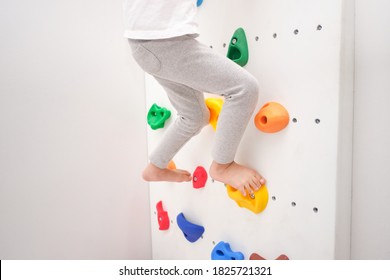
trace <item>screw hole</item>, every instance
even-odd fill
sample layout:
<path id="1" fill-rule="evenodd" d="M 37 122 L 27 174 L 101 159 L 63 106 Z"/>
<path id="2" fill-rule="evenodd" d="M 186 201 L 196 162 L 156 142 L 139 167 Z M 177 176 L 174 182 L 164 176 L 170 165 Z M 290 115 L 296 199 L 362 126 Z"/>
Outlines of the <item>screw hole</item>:
<path id="1" fill-rule="evenodd" d="M 223 43 L 223 48 L 227 47 L 226 46 L 226 43 Z"/>
<path id="2" fill-rule="evenodd" d="M 297 123 L 297 119 L 295 118 L 294 118 L 291 120 L 295 123 Z"/>
<path id="3" fill-rule="evenodd" d="M 295 207 L 297 205 L 295 204 L 297 203 L 293 202 L 291 203 L 292 207 Z"/>
<path id="4" fill-rule="evenodd" d="M 259 36 L 256 36 L 255 39 L 255 41 L 259 41 Z"/>
<path id="5" fill-rule="evenodd" d="M 274 196 L 272 196 L 272 200 L 276 201 L 276 197 Z"/>
<path id="6" fill-rule="evenodd" d="M 299 32 L 299 30 L 297 29 L 296 30 L 295 28 L 294 33 L 296 36 Z"/>
<path id="7" fill-rule="evenodd" d="M 317 28 L 318 31 L 322 30 L 322 25 L 318 25 Z"/>
<path id="8" fill-rule="evenodd" d="M 313 210 L 314 213 L 318 213 L 318 208 L 316 207 L 314 207 Z"/>
<path id="9" fill-rule="evenodd" d="M 277 38 L 277 33 L 274 33 L 273 36 L 273 38 Z"/>
<path id="10" fill-rule="evenodd" d="M 318 124 L 320 123 L 320 119 L 316 118 L 318 119 L 315 119 L 315 123 Z"/>

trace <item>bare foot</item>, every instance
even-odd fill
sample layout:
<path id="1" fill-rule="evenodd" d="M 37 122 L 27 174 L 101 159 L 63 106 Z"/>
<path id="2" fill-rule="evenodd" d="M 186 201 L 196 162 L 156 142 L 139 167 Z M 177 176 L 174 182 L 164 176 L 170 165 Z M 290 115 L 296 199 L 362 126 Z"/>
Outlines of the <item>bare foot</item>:
<path id="1" fill-rule="evenodd" d="M 220 164 L 214 161 L 213 162 L 210 167 L 210 175 L 213 179 L 229 185 L 235 188 L 241 192 L 244 197 L 247 193 L 251 194 L 265 184 L 266 180 L 256 171 L 250 168 L 240 165 L 233 161 L 232 163 L 226 164 Z"/>
<path id="2" fill-rule="evenodd" d="M 151 163 L 150 162 L 144 170 L 142 176 L 145 181 L 157 181 L 178 182 L 184 182 L 191 181 L 192 179 L 191 173 L 185 170 L 175 169 L 169 169 L 167 168 L 163 169 L 159 168 Z"/>

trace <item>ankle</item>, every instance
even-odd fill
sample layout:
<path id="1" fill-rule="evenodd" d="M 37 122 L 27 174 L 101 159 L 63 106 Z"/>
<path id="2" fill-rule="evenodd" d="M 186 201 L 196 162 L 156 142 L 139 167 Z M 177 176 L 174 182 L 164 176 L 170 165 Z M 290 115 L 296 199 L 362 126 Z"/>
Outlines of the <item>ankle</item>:
<path id="1" fill-rule="evenodd" d="M 234 161 L 230 163 L 225 164 L 221 164 L 215 161 L 214 160 L 210 166 L 210 167 L 209 171 L 211 176 L 213 176 L 213 174 L 218 174 L 222 173 L 234 163 Z"/>

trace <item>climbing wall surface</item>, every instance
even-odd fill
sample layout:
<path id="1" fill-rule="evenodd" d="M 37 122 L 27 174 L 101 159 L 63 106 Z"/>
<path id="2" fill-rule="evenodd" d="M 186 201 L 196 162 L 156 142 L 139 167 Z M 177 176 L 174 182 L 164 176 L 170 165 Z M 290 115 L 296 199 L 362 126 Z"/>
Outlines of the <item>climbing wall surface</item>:
<path id="1" fill-rule="evenodd" d="M 229 244 L 232 251 L 241 252 L 246 260 L 253 252 L 267 259 L 274 259 L 283 253 L 291 259 L 330 259 L 349 258 L 351 181 L 352 74 L 353 64 L 352 60 L 353 50 L 348 48 L 353 41 L 353 1 L 327 0 L 247 0 L 243 1 L 223 0 L 208 0 L 198 7 L 201 35 L 198 39 L 215 51 L 226 55 L 234 32 L 241 27 L 245 30 L 249 51 L 249 61 L 244 67 L 258 79 L 260 84 L 260 97 L 255 113 L 247 128 L 237 155 L 237 161 L 255 168 L 267 178 L 268 202 L 264 210 L 257 214 L 239 205 L 227 194 L 227 187 L 208 178 L 203 188 L 193 188 L 193 182 L 183 183 L 150 183 L 153 259 L 210 259 L 214 248 L 223 241 Z M 174 159 L 177 168 L 188 169 L 192 174 L 199 165 L 207 170 L 212 160 L 210 154 L 215 132 L 212 126 L 208 125 L 184 147 Z M 258 130 L 254 123 L 256 112 L 269 101 L 278 102 L 286 108 L 290 117 L 287 127 L 278 132 L 268 133 Z M 146 75 L 147 108 L 155 103 L 172 111 L 172 115 L 166 122 L 164 128 L 147 130 L 149 151 L 153 150 L 176 115 L 163 90 L 152 77 Z M 189 242 L 178 225 L 178 216 L 190 223 L 205 228 L 200 237 L 190 236 L 195 242 Z M 158 221 L 159 216 L 164 221 L 165 230 L 161 230 Z M 205 97 L 216 97 L 205 93 Z M 159 215 L 163 209 L 166 215 Z"/>

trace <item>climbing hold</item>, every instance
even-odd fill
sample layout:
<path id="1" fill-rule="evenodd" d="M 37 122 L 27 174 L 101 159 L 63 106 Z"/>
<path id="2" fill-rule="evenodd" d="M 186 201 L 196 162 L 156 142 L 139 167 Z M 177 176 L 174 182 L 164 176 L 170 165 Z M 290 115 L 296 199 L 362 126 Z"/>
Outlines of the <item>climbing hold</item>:
<path id="1" fill-rule="evenodd" d="M 225 185 L 227 186 L 227 191 L 228 195 L 231 199 L 235 200 L 239 207 L 247 208 L 248 209 L 253 212 L 257 214 L 263 211 L 266 207 L 268 203 L 268 191 L 266 186 L 264 185 L 260 187 L 257 191 L 255 191 L 253 195 L 249 196 L 242 196 L 241 192 L 229 185 Z"/>
<path id="2" fill-rule="evenodd" d="M 162 205 L 162 201 L 159 201 L 156 205 L 157 213 L 159 228 L 161 230 L 166 230 L 168 229 L 170 224 L 169 217 L 167 211 L 164 211 Z"/>
<path id="3" fill-rule="evenodd" d="M 182 231 L 185 237 L 188 241 L 192 243 L 196 241 L 201 237 L 205 230 L 203 226 L 198 225 L 191 223 L 187 221 L 183 213 L 180 213 L 177 217 L 177 223 L 179 227 Z"/>
<path id="4" fill-rule="evenodd" d="M 203 0 L 197 0 L 197 6 L 199 7 L 203 2 Z"/>
<path id="5" fill-rule="evenodd" d="M 171 160 L 168 164 L 167 169 L 173 170 L 176 169 L 176 166 L 173 160 Z"/>
<path id="6" fill-rule="evenodd" d="M 171 112 L 167 109 L 159 106 L 157 104 L 153 104 L 149 110 L 148 112 L 147 119 L 148 123 L 153 130 L 160 129 L 158 128 L 163 128 L 165 124 L 165 121 L 171 116 Z"/>
<path id="7" fill-rule="evenodd" d="M 193 174 L 193 187 L 197 189 L 202 188 L 205 186 L 208 176 L 206 171 L 202 166 L 198 166 L 195 170 Z"/>
<path id="8" fill-rule="evenodd" d="M 252 253 L 249 258 L 249 260 L 266 260 L 266 259 L 259 255 L 255 253 Z"/>
<path id="9" fill-rule="evenodd" d="M 205 100 L 206 106 L 207 106 L 210 112 L 210 116 L 209 121 L 210 125 L 212 126 L 215 131 L 216 129 L 216 128 L 220 112 L 222 108 L 224 101 L 223 99 L 219 98 L 208 98 L 206 99 Z"/>
<path id="10" fill-rule="evenodd" d="M 247 63 L 249 58 L 249 54 L 248 45 L 244 29 L 242 28 L 238 28 L 234 33 L 231 39 L 228 50 L 227 57 L 235 62 L 241 66 L 245 66 Z"/>
<path id="11" fill-rule="evenodd" d="M 252 253 L 250 256 L 249 260 L 266 260 L 266 259 L 256 253 Z M 289 259 L 286 255 L 283 254 L 279 256 L 274 260 L 289 260 Z"/>
<path id="12" fill-rule="evenodd" d="M 244 260 L 244 255 L 240 252 L 233 252 L 230 247 L 229 243 L 227 243 L 223 241 L 220 241 L 213 249 L 211 255 L 211 259 L 214 260 Z"/>
<path id="13" fill-rule="evenodd" d="M 279 131 L 283 129 L 288 125 L 289 121 L 289 114 L 287 110 L 280 104 L 276 102 L 268 102 L 258 112 L 255 117 L 254 122 L 257 128 L 262 131 L 268 133 L 274 133 Z"/>

